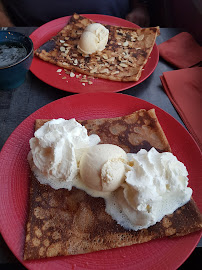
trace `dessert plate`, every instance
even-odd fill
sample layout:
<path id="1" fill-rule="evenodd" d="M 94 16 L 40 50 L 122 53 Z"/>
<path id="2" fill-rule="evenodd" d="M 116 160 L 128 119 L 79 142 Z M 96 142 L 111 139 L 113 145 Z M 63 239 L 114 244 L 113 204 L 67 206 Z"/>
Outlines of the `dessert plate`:
<path id="1" fill-rule="evenodd" d="M 46 83 L 56 88 L 69 92 L 79 93 L 100 92 L 118 92 L 132 87 L 142 82 L 152 74 L 156 67 L 158 63 L 159 57 L 158 49 L 156 43 L 146 64 L 140 78 L 137 82 L 119 82 L 96 78 L 92 80 L 93 84 L 86 83 L 85 85 L 80 82 L 81 78 L 71 77 L 65 73 L 64 69 L 60 72 L 56 72 L 62 68 L 44 61 L 35 56 L 30 69 L 33 74 L 41 80 Z M 56 35 L 68 22 L 71 16 L 67 16 L 49 22 L 43 25 L 34 31 L 30 36 L 32 40 L 34 45 L 34 49 L 36 49 L 46 42 L 52 37 Z M 127 27 L 139 28 L 140 27 L 126 20 L 111 16 L 94 14 L 84 14 L 84 16 L 92 20 L 103 24 L 116 25 L 120 26 Z"/>
<path id="2" fill-rule="evenodd" d="M 202 199 L 201 195 L 202 183 L 202 158 L 200 150 L 190 135 L 182 125 L 166 112 L 152 104 L 137 98 L 131 96 L 118 93 L 108 93 L 106 98 L 106 93 L 88 93 L 84 94 L 74 95 L 57 100 L 41 108 L 32 114 L 19 125 L 10 136 L 6 142 L 0 154 L 0 228 L 2 235 L 8 246 L 21 263 L 25 265 L 28 269 L 36 270 L 51 269 L 56 270 L 71 269 L 117 269 L 140 269 L 153 269 L 157 270 L 166 269 L 177 269 L 187 258 L 195 248 L 201 236 L 201 232 L 193 233 L 183 237 L 158 239 L 146 243 L 133 245 L 128 247 L 119 248 L 86 254 L 29 261 L 23 261 L 23 251 L 25 236 L 25 227 L 28 209 L 29 177 L 30 171 L 27 159 L 27 155 L 29 151 L 29 139 L 33 136 L 35 119 L 44 118 L 49 119 L 62 117 L 68 119 L 72 118 L 81 119 L 93 119 L 107 117 L 114 117 L 126 115 L 140 109 L 148 109 L 155 108 L 157 116 L 171 146 L 174 155 L 185 164 L 189 173 L 189 184 L 193 191 L 193 197 L 202 212 Z"/>

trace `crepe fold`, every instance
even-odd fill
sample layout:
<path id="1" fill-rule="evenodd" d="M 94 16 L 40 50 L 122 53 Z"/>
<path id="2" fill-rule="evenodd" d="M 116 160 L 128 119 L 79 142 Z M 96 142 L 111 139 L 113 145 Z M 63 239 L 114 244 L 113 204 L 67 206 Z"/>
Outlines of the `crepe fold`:
<path id="1" fill-rule="evenodd" d="M 138 81 L 141 76 L 143 68 L 147 62 L 155 44 L 156 37 L 160 34 L 159 27 L 141 28 L 132 28 L 109 25 L 104 25 L 109 31 L 108 43 L 103 51 L 87 55 L 83 55 L 77 48 L 80 38 L 86 27 L 95 22 L 78 14 L 74 14 L 60 32 L 43 44 L 35 51 L 35 55 L 44 61 L 51 63 L 63 68 L 76 71 L 77 72 L 95 77 L 116 81 Z"/>
<path id="2" fill-rule="evenodd" d="M 114 221 L 105 211 L 105 203 L 104 199 L 91 197 L 84 191 L 74 188 L 70 191 L 63 189 L 55 190 L 47 185 L 41 185 L 32 174 L 30 181 L 30 189 L 29 210 L 27 221 L 24 254 L 24 260 L 38 259 L 65 255 L 74 255 L 121 247 L 149 241 L 158 238 L 172 236 L 182 236 L 201 229 L 202 225 L 202 221 L 200 213 L 195 203 L 192 199 L 185 205 L 176 210 L 173 214 L 166 216 L 159 222 L 147 229 L 143 229 L 138 231 L 130 231 L 125 229 Z M 122 117 L 87 120 L 78 121 L 87 128 L 89 134 L 95 134 L 99 135 L 101 139 L 101 143 L 108 143 L 117 145 L 121 147 L 127 152 L 137 152 L 142 148 L 148 150 L 153 146 L 160 152 L 171 151 L 169 144 L 153 109 L 147 111 L 143 109 Z M 36 122 L 36 130 L 48 120 L 38 119 Z"/>

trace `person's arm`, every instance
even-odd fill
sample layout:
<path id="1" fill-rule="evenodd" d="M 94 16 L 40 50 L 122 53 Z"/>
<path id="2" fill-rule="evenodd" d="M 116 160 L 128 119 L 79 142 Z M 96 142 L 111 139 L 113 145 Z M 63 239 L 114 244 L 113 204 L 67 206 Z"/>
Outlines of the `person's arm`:
<path id="1" fill-rule="evenodd" d="M 4 8 L 2 1 L 0 0 L 0 27 L 11 27 L 15 25 L 11 22 L 11 21 Z"/>
<path id="2" fill-rule="evenodd" d="M 126 19 L 142 27 L 146 27 L 149 26 L 150 22 L 150 17 L 149 12 L 147 6 L 147 1 L 141 0 L 131 0 L 131 9 L 130 13 L 126 16 Z"/>

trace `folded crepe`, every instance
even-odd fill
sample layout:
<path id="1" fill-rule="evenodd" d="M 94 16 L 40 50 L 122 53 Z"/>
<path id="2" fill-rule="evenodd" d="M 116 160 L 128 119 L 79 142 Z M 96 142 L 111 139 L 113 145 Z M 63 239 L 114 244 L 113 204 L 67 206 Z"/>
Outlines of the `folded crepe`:
<path id="1" fill-rule="evenodd" d="M 30 182 L 30 189 L 29 210 L 26 229 L 26 233 L 24 251 L 24 260 L 38 259 L 43 258 L 65 255 L 73 255 L 80 254 L 132 245 L 133 244 L 146 242 L 158 238 L 169 236 L 181 236 L 202 229 L 202 221 L 200 213 L 195 203 L 192 199 L 185 205 L 176 210 L 173 214 L 165 216 L 161 221 L 152 226 L 147 229 L 143 229 L 138 231 L 126 230 L 115 221 L 105 211 L 105 203 L 104 199 L 91 197 L 84 191 L 74 188 L 70 191 L 63 189 L 55 190 L 47 185 L 41 185 L 32 174 Z M 142 148 L 148 150 L 153 146 L 160 152 L 171 151 L 169 144 L 156 116 L 154 108 L 148 111 L 144 110 L 140 110 L 129 115 L 121 117 L 78 121 L 87 128 L 89 134 L 95 134 L 99 135 L 101 139 L 101 143 L 108 143 L 117 145 L 121 147 L 127 152 L 137 152 Z M 48 120 L 39 120 L 36 120 L 36 130 Z"/>
<path id="2" fill-rule="evenodd" d="M 160 77 L 165 91 L 174 106 L 178 112 L 187 128 L 195 140 L 202 152 L 202 127 L 201 123 L 202 109 L 202 67 L 193 67 L 195 68 L 190 68 L 173 71 L 164 72 L 162 77 Z"/>
<path id="3" fill-rule="evenodd" d="M 179 34 L 164 42 L 159 45 L 158 46 L 160 56 L 166 60 L 166 61 L 179 68 L 186 68 L 191 67 L 198 64 L 202 61 L 202 48 L 195 40 L 192 36 L 192 35 L 186 32 L 183 32 Z"/>
<path id="4" fill-rule="evenodd" d="M 160 32 L 159 27 L 141 28 L 132 28 L 109 25 L 104 25 L 109 31 L 109 38 L 105 49 L 89 55 L 83 55 L 77 48 L 80 38 L 86 27 L 95 22 L 78 14 L 74 14 L 70 19 L 66 26 L 55 36 L 46 42 L 35 51 L 35 55 L 44 61 L 49 62 L 63 68 L 76 71 L 77 72 L 95 77 L 116 81 L 138 81 L 141 76 L 144 67 L 148 60 L 154 46 L 156 38 Z"/>

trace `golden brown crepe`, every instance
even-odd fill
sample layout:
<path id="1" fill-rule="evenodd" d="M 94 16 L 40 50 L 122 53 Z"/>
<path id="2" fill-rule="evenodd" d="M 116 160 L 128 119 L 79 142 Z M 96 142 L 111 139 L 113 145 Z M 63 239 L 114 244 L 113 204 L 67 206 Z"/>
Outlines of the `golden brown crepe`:
<path id="1" fill-rule="evenodd" d="M 29 210 L 24 251 L 24 259 L 27 260 L 66 255 L 80 254 L 120 247 L 149 241 L 153 239 L 170 236 L 182 236 L 201 229 L 202 227 L 202 219 L 199 211 L 195 203 L 192 199 L 185 205 L 176 210 L 173 214 L 166 216 L 159 222 L 147 229 L 143 229 L 138 231 L 130 231 L 117 224 L 105 211 L 105 204 L 104 199 L 91 197 L 84 191 L 74 188 L 70 191 L 63 189 L 55 190 L 47 185 L 41 185 L 32 174 L 30 186 L 30 193 Z M 171 151 L 169 144 L 156 116 L 154 109 L 148 111 L 144 110 L 140 110 L 130 115 L 114 118 L 87 120 L 78 121 L 87 128 L 89 134 L 95 134 L 99 135 L 101 139 L 101 143 L 109 143 L 117 145 L 121 147 L 127 152 L 137 152 L 142 148 L 148 150 L 153 146 L 160 152 Z M 48 120 L 40 120 L 39 118 L 36 122 L 36 130 Z"/>
<path id="2" fill-rule="evenodd" d="M 80 37 L 87 25 L 95 23 L 91 20 L 78 14 L 74 14 L 66 25 L 57 35 L 53 37 L 35 51 L 35 55 L 43 60 L 51 63 L 66 69 L 74 70 L 80 73 L 106 79 L 117 81 L 138 81 L 141 75 L 142 70 L 146 63 L 153 48 L 157 36 L 160 32 L 159 27 L 141 28 L 130 28 L 117 26 L 105 25 L 105 27 L 109 29 L 109 38 L 106 47 L 103 51 L 91 54 L 92 55 L 83 55 L 77 48 Z"/>

